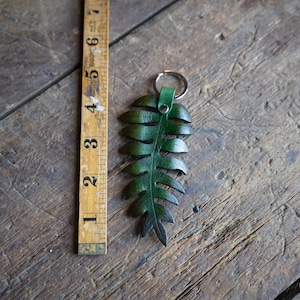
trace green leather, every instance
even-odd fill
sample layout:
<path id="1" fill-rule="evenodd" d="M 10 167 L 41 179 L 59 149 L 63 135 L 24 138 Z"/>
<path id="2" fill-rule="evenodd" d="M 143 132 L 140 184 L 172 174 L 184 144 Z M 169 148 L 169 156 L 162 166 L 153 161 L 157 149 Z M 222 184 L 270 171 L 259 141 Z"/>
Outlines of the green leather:
<path id="1" fill-rule="evenodd" d="M 162 87 L 158 101 L 158 108 L 157 106 L 158 111 L 162 114 L 166 114 L 172 109 L 175 95 L 175 89 L 166 87 Z M 161 108 L 166 108 L 166 110 Z"/>
<path id="2" fill-rule="evenodd" d="M 181 105 L 174 102 L 175 89 L 166 87 L 162 87 L 159 98 L 151 95 L 142 97 L 137 100 L 133 103 L 133 109 L 127 112 L 120 117 L 120 121 L 131 124 L 122 130 L 122 134 L 131 140 L 119 151 L 137 157 L 135 161 L 126 167 L 124 171 L 137 177 L 124 189 L 124 194 L 126 198 L 135 197 L 136 199 L 131 207 L 133 216 L 143 216 L 142 228 L 141 229 L 142 236 L 146 236 L 154 229 L 158 237 L 163 244 L 167 245 L 168 240 L 166 231 L 162 222 L 174 222 L 174 218 L 172 214 L 163 204 L 163 200 L 168 201 L 174 204 L 178 205 L 178 200 L 173 194 L 162 187 L 163 186 L 170 187 L 180 192 L 184 193 L 183 186 L 164 171 L 167 170 L 177 170 L 185 174 L 187 173 L 187 167 L 182 161 L 172 156 L 165 154 L 172 153 L 183 153 L 188 151 L 187 144 L 176 136 L 181 135 L 189 135 L 193 133 L 192 127 L 186 123 L 191 123 L 191 117 L 187 110 Z"/>

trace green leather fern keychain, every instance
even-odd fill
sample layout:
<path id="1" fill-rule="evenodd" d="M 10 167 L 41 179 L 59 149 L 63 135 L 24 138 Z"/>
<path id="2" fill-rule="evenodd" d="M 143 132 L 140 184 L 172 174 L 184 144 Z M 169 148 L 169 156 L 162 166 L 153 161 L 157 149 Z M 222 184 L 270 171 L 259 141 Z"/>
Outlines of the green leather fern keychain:
<path id="1" fill-rule="evenodd" d="M 137 157 L 137 159 L 123 170 L 124 171 L 137 177 L 123 189 L 126 198 L 137 196 L 132 206 L 132 216 L 143 216 L 141 232 L 142 236 L 147 236 L 153 228 L 161 242 L 166 246 L 168 240 L 166 231 L 162 222 L 169 222 L 174 223 L 174 219 L 172 214 L 163 204 L 163 200 L 168 201 L 174 204 L 178 205 L 178 200 L 173 194 L 163 187 L 170 187 L 182 193 L 185 192 L 181 184 L 165 172 L 171 170 L 178 170 L 186 175 L 187 167 L 182 161 L 168 154 L 171 153 L 182 153 L 189 152 L 186 143 L 177 136 L 193 134 L 193 128 L 187 124 L 191 122 L 191 116 L 183 105 L 174 102 L 174 99 L 179 98 L 187 91 L 187 84 L 185 78 L 180 74 L 175 72 L 165 71 L 158 76 L 171 75 L 184 80 L 185 88 L 183 93 L 179 96 L 175 96 L 175 88 L 162 87 L 158 97 L 151 95 L 141 97 L 132 104 L 133 109 L 127 112 L 120 117 L 120 121 L 131 124 L 122 130 L 122 134 L 131 140 L 119 151 Z"/>

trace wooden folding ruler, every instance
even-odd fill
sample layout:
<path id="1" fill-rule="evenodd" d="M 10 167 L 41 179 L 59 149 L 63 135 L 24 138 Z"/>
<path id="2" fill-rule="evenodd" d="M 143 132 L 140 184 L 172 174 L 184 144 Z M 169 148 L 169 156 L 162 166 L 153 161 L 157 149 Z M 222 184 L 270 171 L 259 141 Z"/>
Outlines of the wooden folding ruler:
<path id="1" fill-rule="evenodd" d="M 83 255 L 95 255 L 107 253 L 107 176 L 108 110 L 108 62 L 109 58 L 108 54 L 109 48 L 109 0 L 85 0 L 84 11 L 83 42 L 82 77 L 81 122 L 80 149 L 80 168 L 79 191 L 79 209 L 78 232 L 78 254 Z"/>

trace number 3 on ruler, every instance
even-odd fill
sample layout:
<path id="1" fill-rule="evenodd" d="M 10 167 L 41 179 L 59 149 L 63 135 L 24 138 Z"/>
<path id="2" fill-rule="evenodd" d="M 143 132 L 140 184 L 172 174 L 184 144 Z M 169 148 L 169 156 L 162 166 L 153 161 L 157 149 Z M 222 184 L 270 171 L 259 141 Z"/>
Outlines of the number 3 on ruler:
<path id="1" fill-rule="evenodd" d="M 95 139 L 85 139 L 84 142 L 84 147 L 88 149 L 89 147 L 90 149 L 90 145 L 93 149 L 97 148 L 98 144 L 97 140 Z"/>

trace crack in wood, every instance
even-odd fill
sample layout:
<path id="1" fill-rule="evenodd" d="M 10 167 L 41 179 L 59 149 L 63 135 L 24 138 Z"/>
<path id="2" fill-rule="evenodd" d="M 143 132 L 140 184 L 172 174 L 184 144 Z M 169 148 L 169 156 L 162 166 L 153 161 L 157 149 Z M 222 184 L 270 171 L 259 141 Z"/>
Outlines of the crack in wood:
<path id="1" fill-rule="evenodd" d="M 252 47 L 256 40 L 256 38 L 258 30 L 258 26 L 259 25 L 255 24 L 255 29 L 254 33 L 253 33 L 249 43 L 240 51 L 236 57 L 236 58 L 231 68 L 231 70 L 229 76 L 230 81 L 234 84 L 234 89 L 235 87 L 235 80 L 233 79 L 234 71 L 237 65 L 239 65 L 243 70 L 243 66 L 239 61 L 240 57 L 248 50 Z"/>
<path id="2" fill-rule="evenodd" d="M 226 253 L 211 267 L 202 275 L 202 277 L 195 282 L 190 284 L 186 289 L 175 298 L 177 300 L 186 299 L 186 296 L 189 295 L 196 286 L 200 285 L 203 280 L 214 270 L 219 266 L 232 260 L 233 259 L 251 243 L 253 242 L 256 234 L 265 224 L 266 223 L 263 223 L 255 229 L 235 245 Z"/>

